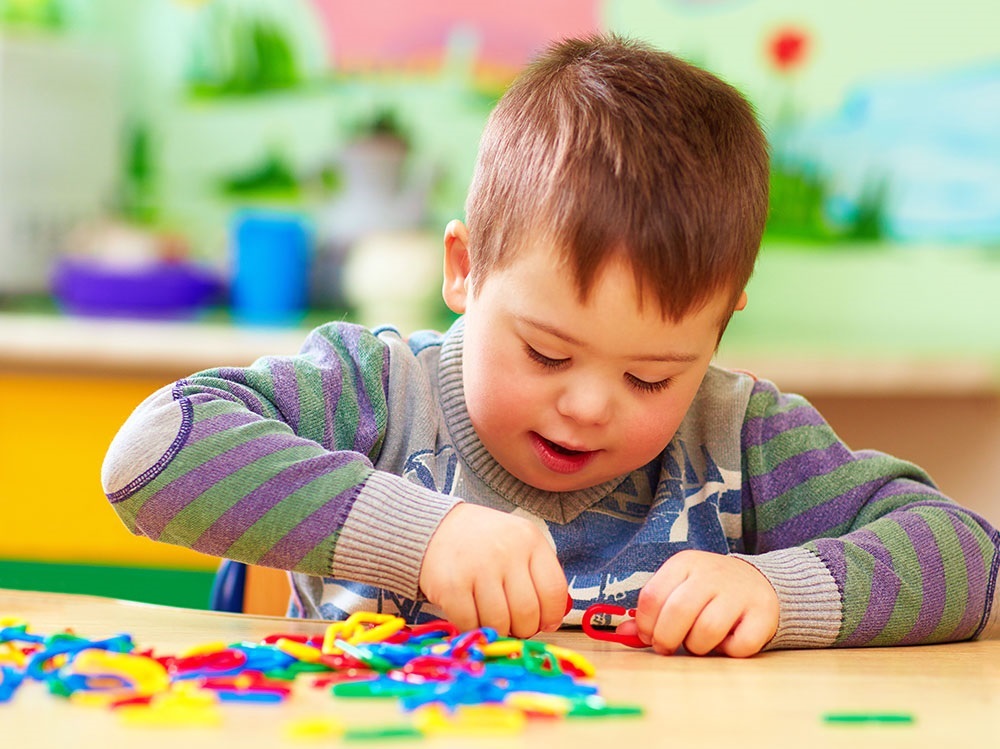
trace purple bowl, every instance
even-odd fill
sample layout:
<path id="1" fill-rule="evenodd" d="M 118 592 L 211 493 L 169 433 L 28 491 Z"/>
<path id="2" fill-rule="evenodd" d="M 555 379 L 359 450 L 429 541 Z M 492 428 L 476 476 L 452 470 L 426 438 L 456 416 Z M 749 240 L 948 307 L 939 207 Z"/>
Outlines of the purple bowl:
<path id="1" fill-rule="evenodd" d="M 218 299 L 223 286 L 216 274 L 201 266 L 183 261 L 159 262 L 135 268 L 110 267 L 91 261 L 65 257 L 56 261 L 51 280 L 52 292 L 61 309 L 70 314 L 101 317 L 124 317 L 154 319 L 177 319 L 190 318 Z"/>

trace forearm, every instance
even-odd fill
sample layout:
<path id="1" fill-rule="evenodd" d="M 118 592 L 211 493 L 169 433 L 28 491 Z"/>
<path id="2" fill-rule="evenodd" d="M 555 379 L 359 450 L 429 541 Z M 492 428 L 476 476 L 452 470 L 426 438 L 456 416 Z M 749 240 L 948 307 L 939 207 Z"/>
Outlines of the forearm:
<path id="1" fill-rule="evenodd" d="M 807 544 L 833 572 L 844 598 L 844 619 L 836 644 L 842 646 L 913 644 L 963 640 L 982 635 L 993 606 L 998 567 L 1000 535 L 978 516 L 942 498 L 934 500 L 918 500 L 838 539 L 818 539 Z"/>
<path id="2" fill-rule="evenodd" d="M 115 510 L 133 533 L 221 557 L 317 575 L 354 579 L 415 597 L 420 563 L 430 536 L 455 500 L 374 470 L 365 456 L 353 451 L 328 451 L 315 442 L 296 436 L 283 422 L 259 416 L 231 400 L 203 395 L 181 396 L 176 387 L 163 390 L 140 407 L 126 424 L 108 454 L 104 468 L 104 487 Z"/>
<path id="3" fill-rule="evenodd" d="M 906 462 L 875 452 L 851 452 L 803 399 L 781 395 L 763 383 L 755 392 L 744 428 L 744 537 L 747 559 L 768 576 L 782 600 L 782 622 L 772 647 L 887 645 L 959 640 L 982 635 L 990 618 L 996 586 L 1000 536 L 987 522 L 941 495 L 922 471 Z"/>
<path id="4" fill-rule="evenodd" d="M 176 386 L 163 390 L 137 410 L 122 429 L 108 453 L 103 474 L 105 490 L 115 510 L 132 532 L 156 540 L 182 545 L 204 553 L 314 574 L 328 574 L 337 536 L 372 468 L 361 454 L 328 452 L 316 443 L 296 436 L 287 425 L 252 412 L 233 401 L 204 394 L 182 395 Z"/>
<path id="5" fill-rule="evenodd" d="M 980 636 L 997 637 L 996 591 L 999 535 L 979 519 L 951 502 L 938 501 L 914 504 L 841 537 L 820 539 L 798 546 L 741 557 L 758 568 L 772 583 L 780 602 L 779 628 L 768 648 L 845 647 L 918 644 L 964 640 Z"/>

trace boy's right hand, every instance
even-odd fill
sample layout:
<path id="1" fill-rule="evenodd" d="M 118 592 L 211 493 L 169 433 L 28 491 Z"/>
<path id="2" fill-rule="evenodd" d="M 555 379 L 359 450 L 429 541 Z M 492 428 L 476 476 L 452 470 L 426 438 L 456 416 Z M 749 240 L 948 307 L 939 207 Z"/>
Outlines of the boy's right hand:
<path id="1" fill-rule="evenodd" d="M 553 549 L 540 529 L 524 518 L 489 508 L 463 502 L 452 507 L 434 533 L 426 550 L 419 577 L 420 587 L 427 599 L 442 609 L 445 617 L 462 630 L 491 626 L 502 636 L 529 637 L 541 630 L 552 631 L 558 628 L 565 613 L 568 589 L 565 576 Z"/>

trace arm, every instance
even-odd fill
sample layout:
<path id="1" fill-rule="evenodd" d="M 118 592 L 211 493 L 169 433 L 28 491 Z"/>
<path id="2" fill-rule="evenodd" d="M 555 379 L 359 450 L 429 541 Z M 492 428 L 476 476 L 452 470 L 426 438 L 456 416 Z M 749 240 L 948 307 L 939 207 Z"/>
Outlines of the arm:
<path id="1" fill-rule="evenodd" d="M 1000 561 L 1000 534 L 981 518 L 944 497 L 919 468 L 881 453 L 849 451 L 810 404 L 796 396 L 783 395 L 767 382 L 756 383 L 742 433 L 744 461 L 744 536 L 747 555 L 740 557 L 760 570 L 774 586 L 780 601 L 779 627 L 768 648 L 789 647 L 887 645 L 953 641 L 982 636 L 990 619 Z"/>
<path id="2" fill-rule="evenodd" d="M 106 494 L 127 527 L 135 534 L 250 563 L 362 581 L 415 597 L 420 564 L 430 536 L 455 501 L 373 468 L 386 428 L 389 361 L 386 345 L 360 327 L 329 325 L 311 333 L 297 357 L 261 359 L 251 367 L 209 370 L 164 388 L 141 405 L 120 430 L 108 452 L 101 476 Z M 370 538 L 386 538 L 380 554 L 372 554 Z"/>

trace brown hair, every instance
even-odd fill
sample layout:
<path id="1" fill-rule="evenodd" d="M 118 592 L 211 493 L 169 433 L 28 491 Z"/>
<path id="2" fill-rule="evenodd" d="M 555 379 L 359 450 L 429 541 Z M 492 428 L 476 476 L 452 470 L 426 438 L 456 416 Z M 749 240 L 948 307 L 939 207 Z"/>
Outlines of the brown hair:
<path id="1" fill-rule="evenodd" d="M 584 302 L 598 273 L 610 257 L 623 256 L 634 270 L 639 292 L 653 292 L 664 315 L 679 319 L 722 290 L 732 293 L 734 302 L 750 278 L 761 239 L 768 203 L 768 152 L 766 140 L 750 105 L 735 89 L 709 73 L 642 43 L 612 35 L 564 41 L 551 47 L 513 82 L 491 114 L 483 135 L 466 209 L 473 276 L 478 282 L 510 262 L 531 231 L 562 250 Z"/>

